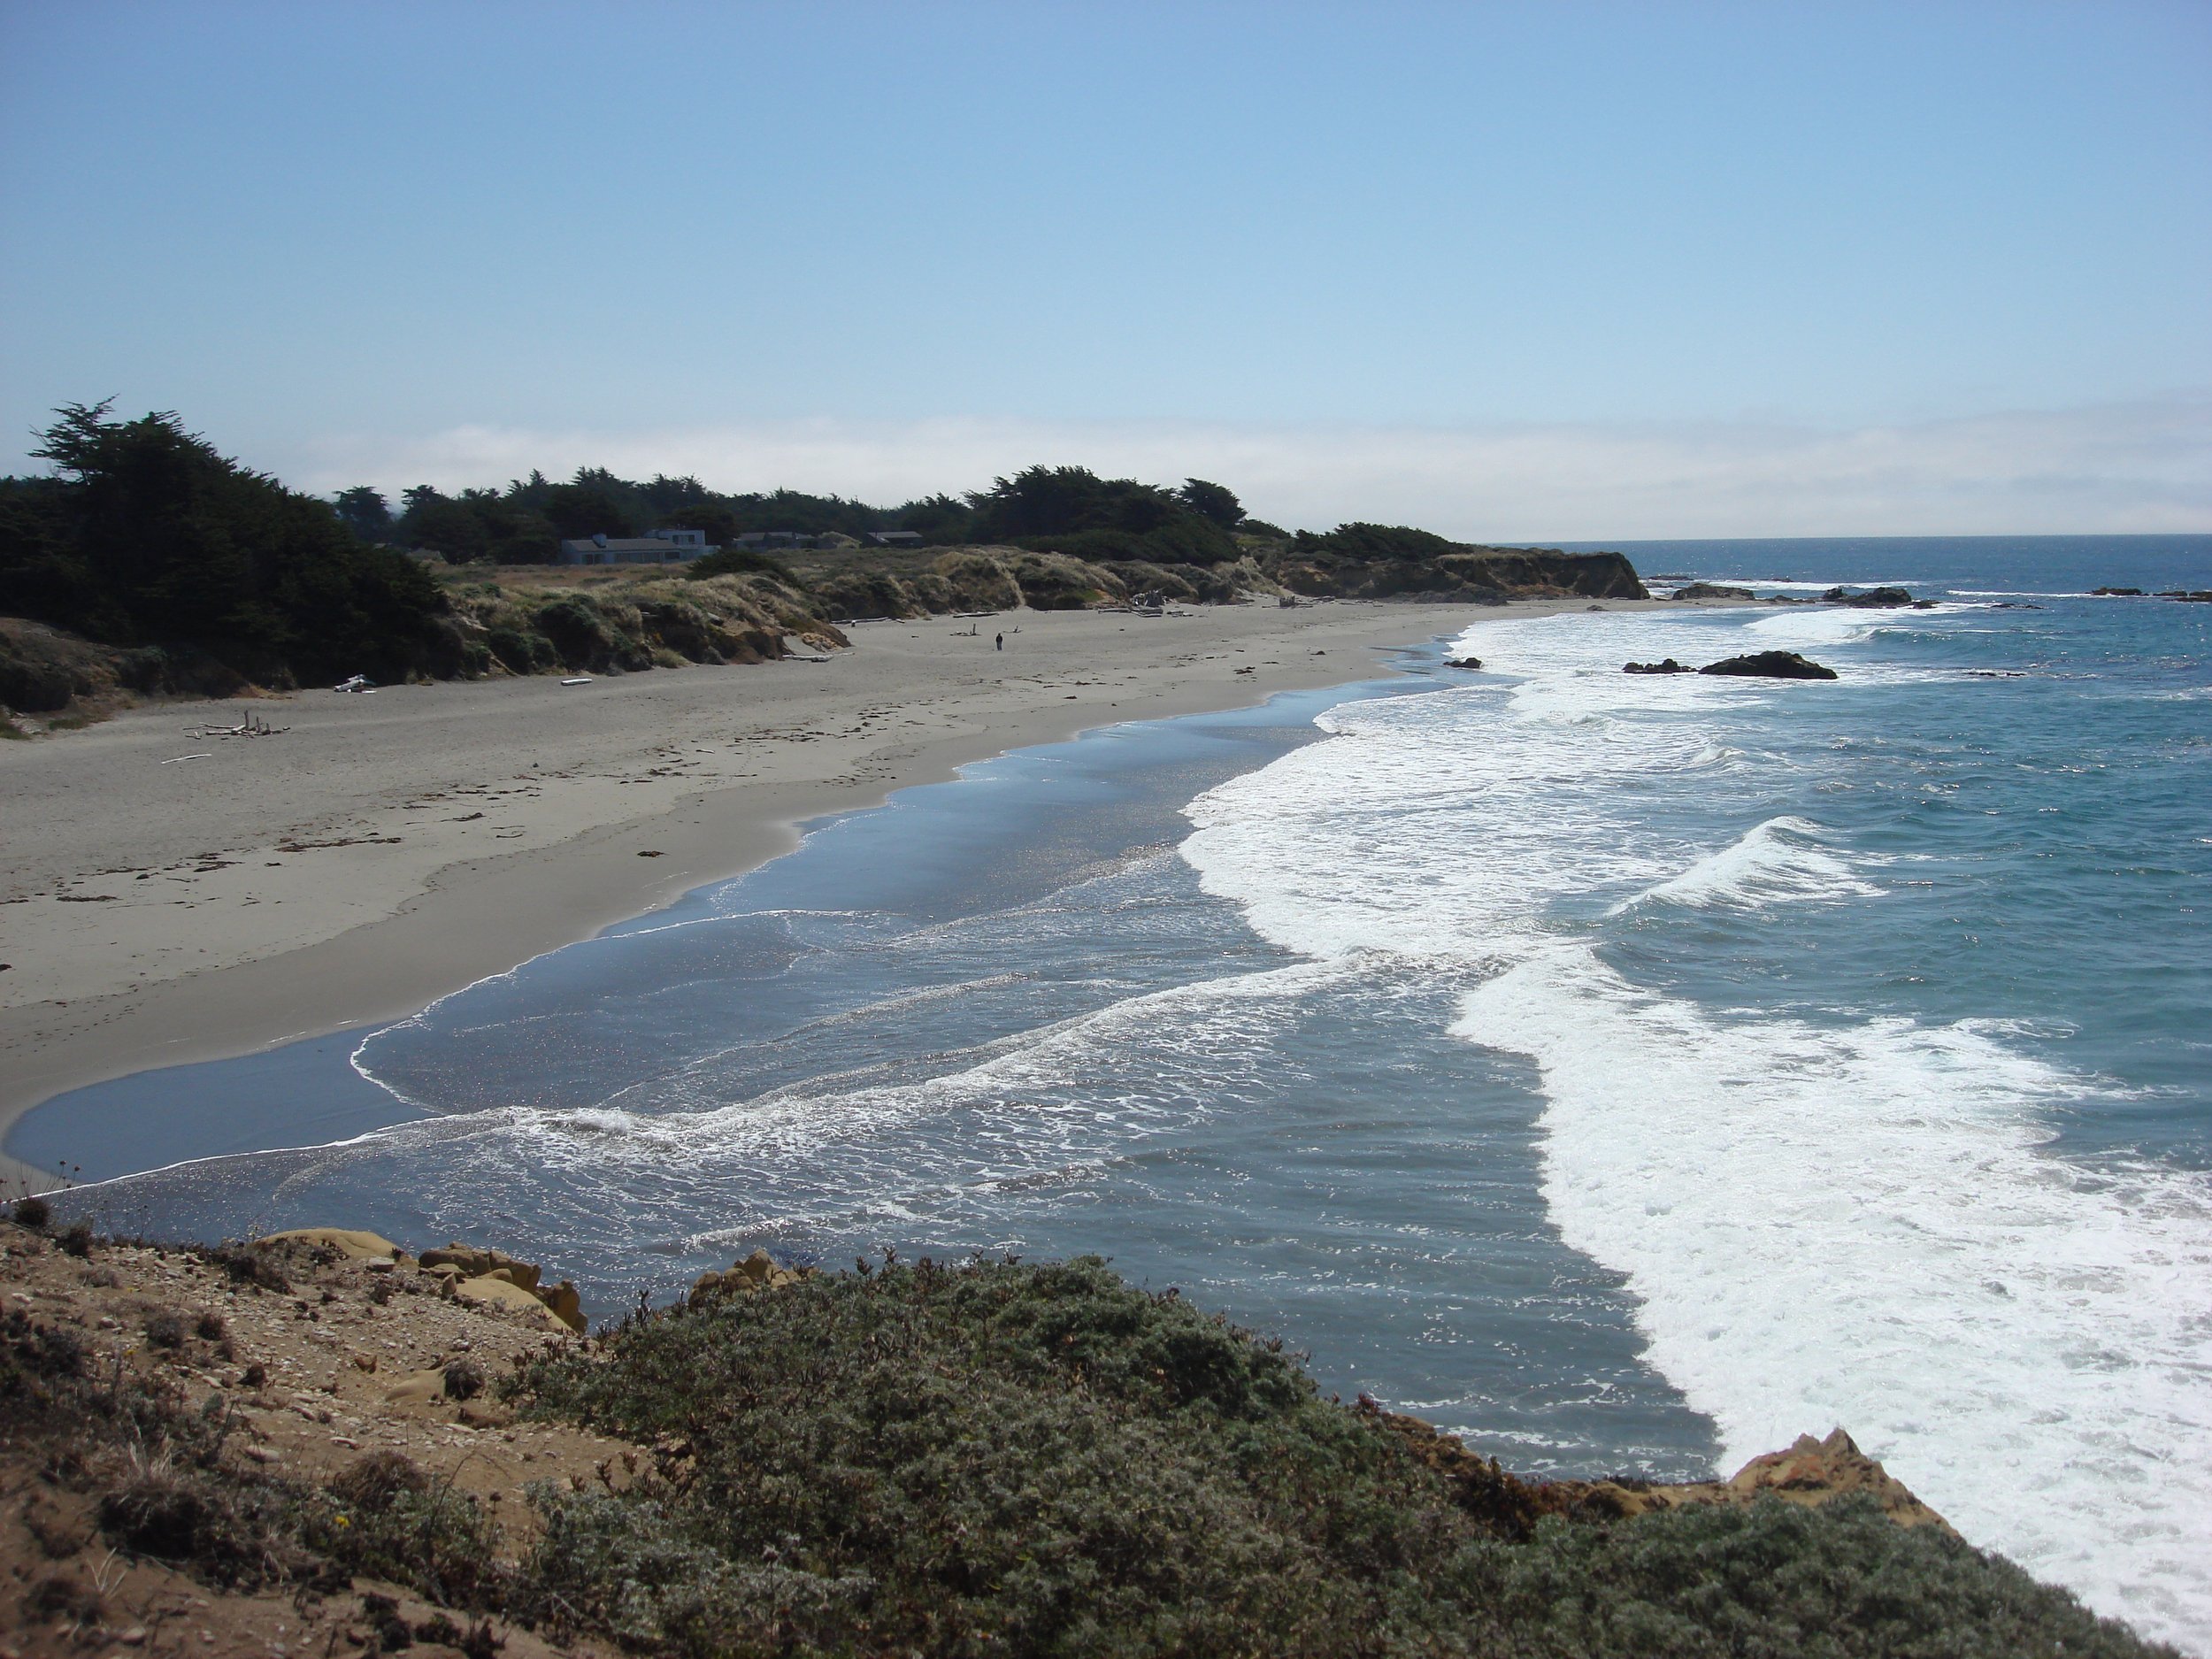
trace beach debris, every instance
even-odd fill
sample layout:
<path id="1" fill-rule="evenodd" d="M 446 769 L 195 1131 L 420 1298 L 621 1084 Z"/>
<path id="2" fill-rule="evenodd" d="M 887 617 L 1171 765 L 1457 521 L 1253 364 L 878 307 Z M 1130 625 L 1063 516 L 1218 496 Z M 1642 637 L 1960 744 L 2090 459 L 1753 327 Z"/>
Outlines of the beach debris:
<path id="1" fill-rule="evenodd" d="M 595 683 L 591 676 L 575 676 L 564 679 L 559 682 L 562 686 L 581 686 Z"/>
<path id="2" fill-rule="evenodd" d="M 250 714 L 235 726 L 221 726 L 205 725 L 188 729 L 184 735 L 195 741 L 205 741 L 211 738 L 226 739 L 234 737 L 249 738 L 282 734 L 290 729 L 272 727 L 257 715 Z"/>
<path id="3" fill-rule="evenodd" d="M 641 849 L 636 855 L 641 857 L 650 858 L 656 858 L 664 856 L 664 852 L 659 849 Z"/>
<path id="4" fill-rule="evenodd" d="M 162 765 L 171 764 L 187 761 L 212 757 L 212 752 L 204 751 L 168 758 L 157 763 Z"/>
<path id="5" fill-rule="evenodd" d="M 333 687 L 334 691 L 345 694 L 372 694 L 378 688 L 377 683 L 362 674 L 355 674 L 343 680 Z"/>
<path id="6" fill-rule="evenodd" d="M 1696 672 L 1703 675 L 1832 680 L 1838 679 L 1837 672 L 1811 661 L 1795 652 L 1771 650 L 1732 657 L 1699 668 Z"/>

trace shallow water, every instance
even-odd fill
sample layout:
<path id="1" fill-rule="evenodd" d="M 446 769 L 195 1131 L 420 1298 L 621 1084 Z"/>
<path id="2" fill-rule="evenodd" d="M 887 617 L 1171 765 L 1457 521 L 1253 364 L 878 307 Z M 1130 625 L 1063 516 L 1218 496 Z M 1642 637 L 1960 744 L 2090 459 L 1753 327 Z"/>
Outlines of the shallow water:
<path id="1" fill-rule="evenodd" d="M 182 1070 L 54 1102 L 10 1141 L 20 1156 L 82 1146 L 211 1149 L 269 1134 L 288 1094 L 367 1133 L 353 1143 L 205 1161 L 94 1189 L 113 1224 L 206 1234 L 339 1218 L 415 1239 L 475 1233 L 574 1270 L 605 1313 L 758 1245 L 834 1263 L 872 1247 L 1101 1253 L 1307 1348 L 1326 1387 L 1374 1392 L 1534 1471 L 1694 1475 L 1839 1423 L 1970 1535 L 2158 1632 L 2212 1647 L 2212 1092 L 2201 1013 L 2212 987 L 2202 902 L 2212 871 L 2212 606 L 2072 597 L 2100 583 L 2212 588 L 2212 540 L 2138 537 L 2106 541 L 1682 544 L 1630 551 L 1642 569 L 1797 583 L 1897 581 L 1944 600 L 1933 611 L 1769 611 L 1499 619 L 1465 636 L 1486 671 L 1425 676 L 1029 750 L 819 828 L 788 858 L 475 987 L 357 1044 Z M 1837 684 L 1624 677 L 1622 661 L 1801 649 L 1842 671 Z"/>

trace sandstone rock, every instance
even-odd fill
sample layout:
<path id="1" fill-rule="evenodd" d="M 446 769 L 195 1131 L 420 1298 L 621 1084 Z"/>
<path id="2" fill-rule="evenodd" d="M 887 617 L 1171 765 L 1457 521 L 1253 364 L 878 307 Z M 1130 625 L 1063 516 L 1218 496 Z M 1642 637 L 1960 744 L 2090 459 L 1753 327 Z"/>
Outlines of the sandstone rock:
<path id="1" fill-rule="evenodd" d="M 272 1233 L 254 1242 L 264 1244 L 297 1242 L 336 1249 L 348 1260 L 365 1263 L 381 1257 L 388 1263 L 403 1253 L 396 1244 L 372 1232 L 329 1228 L 302 1228 Z"/>
<path id="2" fill-rule="evenodd" d="M 416 1371 L 387 1389 L 384 1397 L 388 1402 L 396 1404 L 429 1404 L 445 1398 L 445 1382 L 443 1368 Z"/>
<path id="3" fill-rule="evenodd" d="M 526 1290 L 534 1290 L 539 1283 L 540 1269 L 535 1265 L 519 1261 L 503 1251 L 465 1245 L 456 1240 L 444 1248 L 425 1251 L 420 1258 L 420 1265 L 428 1270 L 449 1264 L 459 1268 L 465 1276 L 474 1278 L 504 1271 L 514 1284 Z"/>
<path id="4" fill-rule="evenodd" d="M 506 1308 L 551 1330 L 566 1333 L 569 1329 L 535 1294 L 504 1277 L 485 1274 L 460 1279 L 453 1286 L 455 1299 L 473 1306 Z"/>
<path id="5" fill-rule="evenodd" d="M 1847 1433 L 1839 1426 L 1823 1441 L 1803 1434 L 1786 1450 L 1755 1457 L 1724 1484 L 1729 1501 L 1748 1502 L 1767 1493 L 1793 1502 L 1816 1504 L 1851 1494 L 1870 1494 L 1892 1519 L 1905 1526 L 1932 1525 L 1950 1532 L 1949 1524 L 1856 1447 Z"/>
<path id="6" fill-rule="evenodd" d="M 1832 680 L 1838 678 L 1836 672 L 1793 652 L 1771 650 L 1732 657 L 1698 669 L 1700 674 L 1722 676 Z"/>
<path id="7" fill-rule="evenodd" d="M 1445 1478 L 1457 1503 L 1494 1536 L 1525 1538 L 1545 1515 L 1560 1515 L 1580 1522 L 1617 1521 L 1680 1508 L 1707 1505 L 1750 1505 L 1767 1496 L 1812 1507 L 1849 1495 L 1866 1494 L 1897 1525 L 1955 1530 L 1837 1428 L 1823 1441 L 1804 1434 L 1786 1450 L 1755 1457 L 1728 1480 L 1660 1485 L 1634 1479 L 1528 1481 L 1467 1450 L 1457 1437 L 1443 1433 L 1419 1418 L 1386 1410 L 1363 1395 L 1360 1413 L 1398 1436 L 1416 1458 Z"/>
<path id="8" fill-rule="evenodd" d="M 695 1306 L 727 1294 L 751 1294 L 798 1283 L 811 1274 L 814 1269 L 781 1267 L 763 1249 L 758 1249 L 727 1270 L 705 1271 L 694 1283 L 689 1300 Z"/>
<path id="9" fill-rule="evenodd" d="M 580 1294 L 572 1280 L 564 1279 L 556 1286 L 540 1288 L 536 1294 L 549 1310 L 572 1330 L 580 1333 L 588 1330 L 587 1322 L 581 1312 Z"/>

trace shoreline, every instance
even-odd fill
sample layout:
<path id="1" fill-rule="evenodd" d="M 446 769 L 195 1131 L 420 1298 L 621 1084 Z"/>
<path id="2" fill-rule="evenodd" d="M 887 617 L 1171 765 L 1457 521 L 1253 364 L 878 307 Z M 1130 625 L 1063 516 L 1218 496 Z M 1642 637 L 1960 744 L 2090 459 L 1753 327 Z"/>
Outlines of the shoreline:
<path id="1" fill-rule="evenodd" d="M 73 1089 L 155 1068 L 229 1057 L 404 1018 L 455 990 L 764 864 L 796 844 L 800 823 L 878 804 L 895 790 L 952 778 L 963 765 L 1107 726 L 1244 706 L 1285 691 L 1352 683 L 1374 673 L 1377 655 L 1458 633 L 1471 622 L 1574 611 L 1677 609 L 1667 602 L 1572 599 L 1473 607 L 1344 601 L 1294 608 L 1200 607 L 1159 620 L 1110 612 L 1009 612 L 956 628 L 956 618 L 856 625 L 854 648 L 821 661 L 658 671 L 565 687 L 551 678 L 387 688 L 376 701 L 309 690 L 254 705 L 279 737 L 180 741 L 178 732 L 238 720 L 238 703 L 179 703 L 137 710 L 84 732 L 0 750 L 10 864 L 0 933 L 0 1139 L 27 1110 Z M 0 1154 L 0 1179 L 50 1179 Z"/>

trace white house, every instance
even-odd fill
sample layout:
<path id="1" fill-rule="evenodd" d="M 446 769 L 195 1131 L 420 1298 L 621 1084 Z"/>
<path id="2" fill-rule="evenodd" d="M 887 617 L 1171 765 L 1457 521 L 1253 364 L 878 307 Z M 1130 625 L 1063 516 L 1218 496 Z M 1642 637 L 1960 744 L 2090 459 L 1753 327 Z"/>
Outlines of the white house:
<path id="1" fill-rule="evenodd" d="M 719 550 L 718 546 L 704 543 L 704 532 L 682 528 L 657 528 L 641 538 L 617 538 L 597 534 L 587 539 L 561 541 L 558 562 L 563 565 L 658 564 L 687 562 Z"/>

